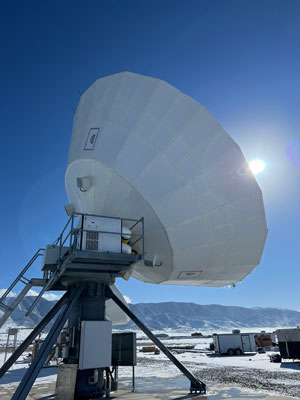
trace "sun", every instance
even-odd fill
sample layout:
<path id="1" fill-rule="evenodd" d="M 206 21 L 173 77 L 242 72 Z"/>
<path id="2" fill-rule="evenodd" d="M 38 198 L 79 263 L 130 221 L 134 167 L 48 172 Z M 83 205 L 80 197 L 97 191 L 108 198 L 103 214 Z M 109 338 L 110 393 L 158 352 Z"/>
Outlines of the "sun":
<path id="1" fill-rule="evenodd" d="M 256 175 L 262 172 L 265 168 L 265 162 L 261 160 L 257 159 L 252 161 L 249 163 L 250 170 L 251 168 L 252 173 Z"/>

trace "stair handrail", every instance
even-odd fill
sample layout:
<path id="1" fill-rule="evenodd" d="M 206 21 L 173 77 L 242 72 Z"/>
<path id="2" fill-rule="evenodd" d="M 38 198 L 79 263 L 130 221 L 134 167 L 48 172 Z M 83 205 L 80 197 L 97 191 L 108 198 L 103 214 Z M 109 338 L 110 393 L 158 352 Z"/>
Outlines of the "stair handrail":
<path id="1" fill-rule="evenodd" d="M 73 214 L 68 220 L 60 235 L 58 237 L 53 243 L 54 245 L 58 245 L 58 243 L 62 241 L 63 235 L 65 231 L 70 223 L 71 220 L 73 220 Z"/>
<path id="2" fill-rule="evenodd" d="M 0 300 L 0 304 L 4 300 L 15 286 L 20 280 L 30 267 L 35 261 L 39 256 L 43 255 L 43 253 L 45 249 L 41 248 L 39 248 L 32 258 L 30 260 L 23 269 L 17 277 L 12 283 L 1 297 Z"/>

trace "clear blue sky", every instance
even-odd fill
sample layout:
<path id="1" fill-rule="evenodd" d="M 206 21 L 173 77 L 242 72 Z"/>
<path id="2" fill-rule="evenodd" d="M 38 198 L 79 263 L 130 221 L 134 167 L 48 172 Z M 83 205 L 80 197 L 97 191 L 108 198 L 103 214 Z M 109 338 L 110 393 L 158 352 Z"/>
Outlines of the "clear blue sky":
<path id="1" fill-rule="evenodd" d="M 265 160 L 268 166 L 257 178 L 264 195 L 269 235 L 261 264 L 248 278 L 234 289 L 150 285 L 134 280 L 119 282 L 119 288 L 135 302 L 188 301 L 204 304 L 217 303 L 227 305 L 256 306 L 269 306 L 300 309 L 299 284 L 300 278 L 299 255 L 300 219 L 299 202 L 300 153 L 300 2 L 296 0 L 241 0 L 237 1 L 191 0 L 71 1 L 2 1 L 0 12 L 1 87 L 0 108 L 1 134 L 0 180 L 1 186 L 0 287 L 6 288 L 36 249 L 52 242 L 67 220 L 63 207 L 67 202 L 64 186 L 64 172 L 66 164 L 74 114 L 79 98 L 77 90 L 83 92 L 99 77 L 126 70 L 163 79 L 197 100 L 209 110 L 241 147 L 248 161 L 257 158 Z M 39 276 L 38 264 L 32 274 Z"/>

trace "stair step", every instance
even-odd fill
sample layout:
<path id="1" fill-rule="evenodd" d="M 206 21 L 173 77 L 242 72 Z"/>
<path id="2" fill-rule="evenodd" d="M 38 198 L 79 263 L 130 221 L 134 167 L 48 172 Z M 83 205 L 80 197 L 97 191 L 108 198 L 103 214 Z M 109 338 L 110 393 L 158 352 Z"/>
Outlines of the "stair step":
<path id="1" fill-rule="evenodd" d="M 11 307 L 10 307 L 5 304 L 1 302 L 0 303 L 0 307 L 1 307 L 6 310 L 11 310 Z"/>
<path id="2" fill-rule="evenodd" d="M 14 310 L 15 310 L 26 295 L 28 293 L 32 286 L 39 286 L 43 287 L 45 283 L 44 280 L 38 279 L 27 279 L 24 275 L 35 261 L 38 257 L 43 255 L 44 249 L 39 249 L 34 255 L 31 259 L 26 265 L 21 272 L 12 283 L 2 296 L 0 296 L 0 308 L 4 309 L 4 314 L 0 318 L 0 329 L 9 317 Z M 19 282 L 23 283 L 25 285 L 17 296 L 13 297 L 9 307 L 5 304 L 3 302 L 9 295 L 13 289 Z M 38 296 L 38 300 L 44 292 L 43 288 L 41 295 Z M 34 305 L 37 304 L 35 300 Z"/>

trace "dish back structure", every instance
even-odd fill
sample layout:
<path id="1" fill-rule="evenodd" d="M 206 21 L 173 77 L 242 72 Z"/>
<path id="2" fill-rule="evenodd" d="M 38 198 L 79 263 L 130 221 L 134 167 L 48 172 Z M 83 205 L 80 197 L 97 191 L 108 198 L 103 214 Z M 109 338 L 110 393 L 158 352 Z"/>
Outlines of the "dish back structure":
<path id="1" fill-rule="evenodd" d="M 146 265 L 142 260 L 131 269 L 132 276 L 145 282 L 160 284 L 173 284 L 207 286 L 223 286 L 241 281 L 259 264 L 267 235 L 267 230 L 262 193 L 239 147 L 207 110 L 199 103 L 164 81 L 128 72 L 123 72 L 99 79 L 81 96 L 75 117 L 67 168 L 65 176 L 66 190 L 74 211 L 82 213 L 137 219 L 144 217 L 145 237 L 145 258 L 152 260 L 152 268 Z"/>

